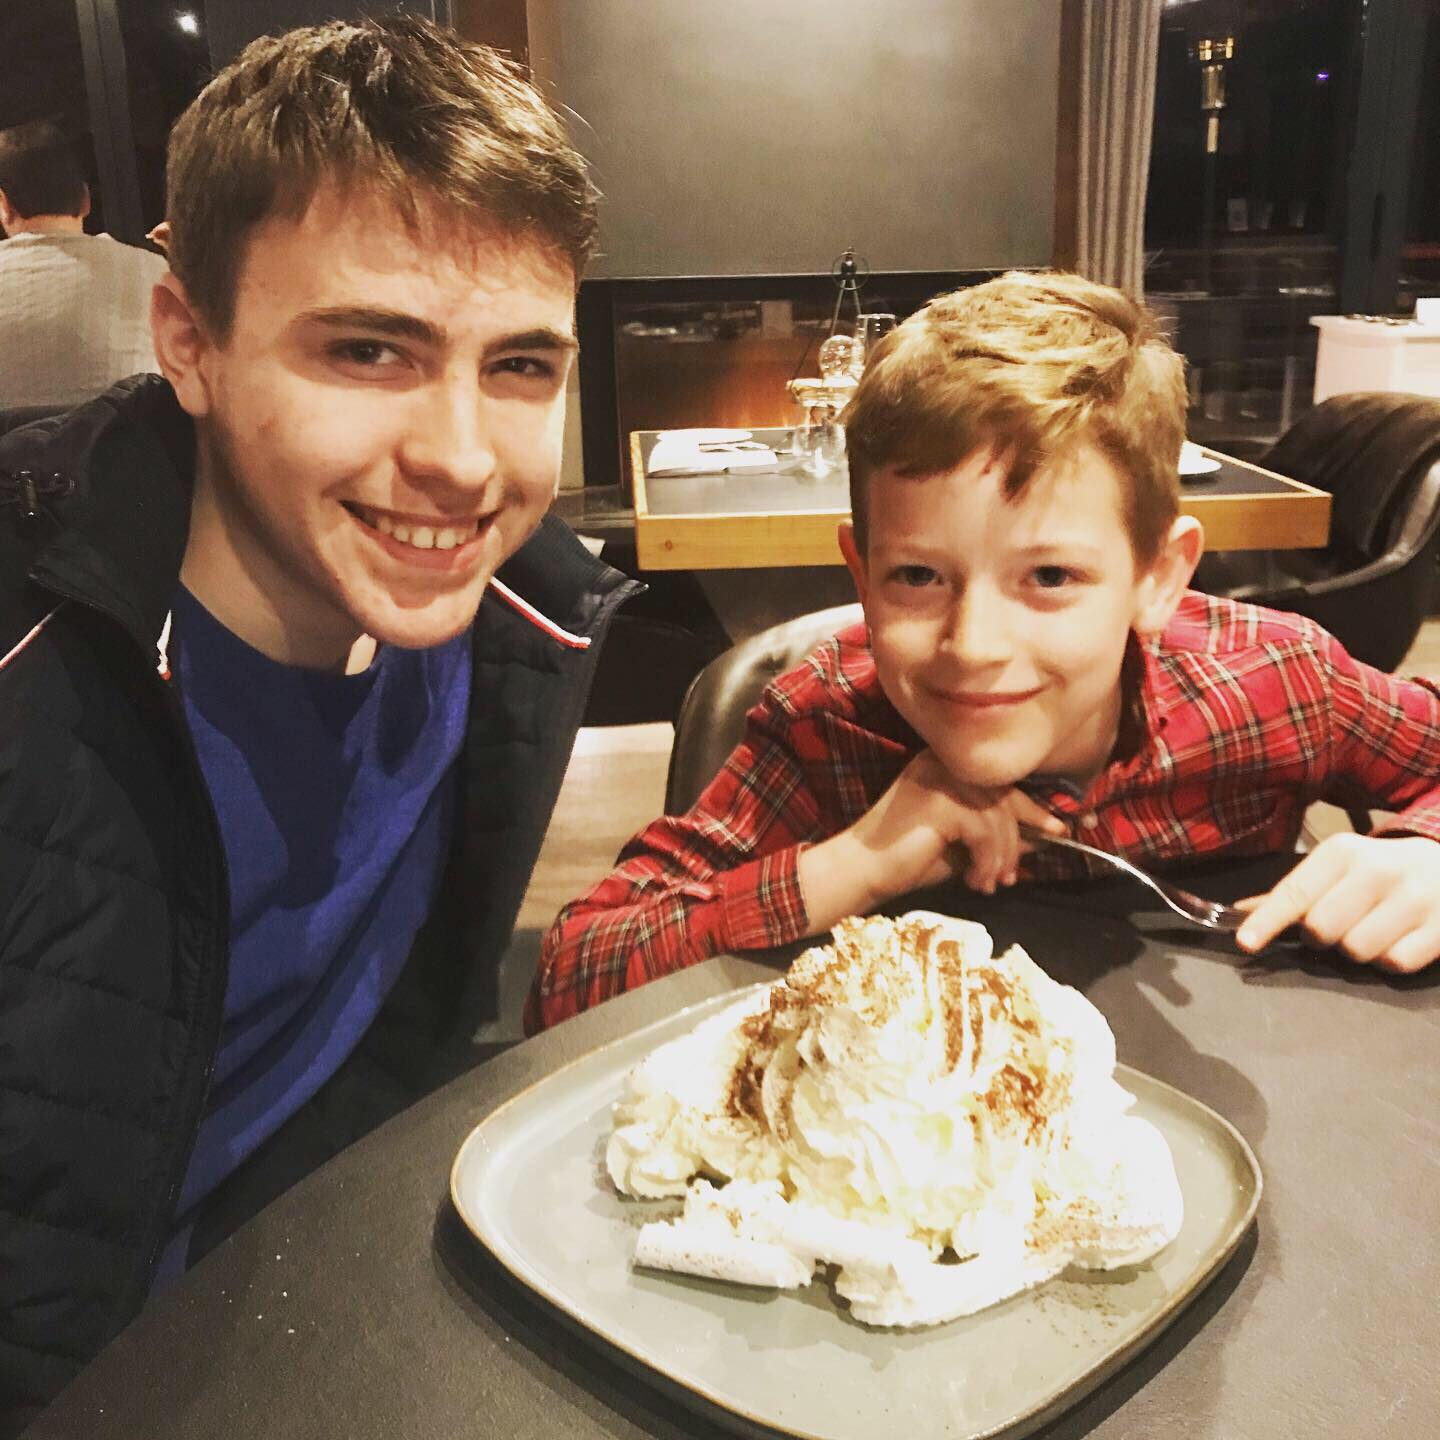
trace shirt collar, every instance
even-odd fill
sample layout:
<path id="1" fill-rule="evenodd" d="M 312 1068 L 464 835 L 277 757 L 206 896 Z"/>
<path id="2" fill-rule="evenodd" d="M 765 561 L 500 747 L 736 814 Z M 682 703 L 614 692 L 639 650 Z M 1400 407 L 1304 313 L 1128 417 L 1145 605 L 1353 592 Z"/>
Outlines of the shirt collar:
<path id="1" fill-rule="evenodd" d="M 1144 641 L 1132 630 L 1127 640 L 1121 668 L 1121 711 L 1117 739 L 1108 764 L 1095 779 L 1085 786 L 1065 776 L 1035 773 L 1017 787 L 1044 805 L 1058 794 L 1078 805 L 1089 795 L 1102 793 L 1143 770 L 1154 756 L 1156 738 L 1169 721 L 1158 699 L 1159 636 Z"/>
<path id="2" fill-rule="evenodd" d="M 1168 716 L 1160 701 L 1160 634 L 1143 640 L 1132 630 L 1128 638 L 1121 674 L 1122 696 L 1122 715 L 1120 731 L 1111 764 L 1119 762 L 1129 764 L 1142 760 L 1153 751 L 1155 740 L 1168 723 Z"/>

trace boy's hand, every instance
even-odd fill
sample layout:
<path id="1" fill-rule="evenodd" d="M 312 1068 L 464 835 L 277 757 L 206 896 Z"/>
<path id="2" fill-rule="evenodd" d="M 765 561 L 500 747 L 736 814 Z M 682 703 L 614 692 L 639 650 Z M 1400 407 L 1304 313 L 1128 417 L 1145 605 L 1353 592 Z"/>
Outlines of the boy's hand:
<path id="1" fill-rule="evenodd" d="M 826 929 L 845 914 L 867 912 L 890 898 L 961 875 L 970 888 L 991 893 L 999 886 L 1014 883 L 1020 855 L 1031 848 L 1020 837 L 1018 827 L 1023 823 L 1051 833 L 1065 834 L 1065 824 L 1022 792 L 1012 788 L 988 790 L 956 784 L 930 751 L 917 755 L 869 811 L 845 831 L 801 852 L 800 878 L 813 933 Z"/>
<path id="2" fill-rule="evenodd" d="M 1341 834 L 1325 839 L 1267 894 L 1238 902 L 1252 912 L 1235 937 L 1244 950 L 1258 951 L 1288 925 L 1299 922 L 1324 945 L 1338 946 L 1354 960 L 1399 972 L 1415 972 L 1440 957 L 1440 843 L 1421 836 L 1388 838 Z"/>

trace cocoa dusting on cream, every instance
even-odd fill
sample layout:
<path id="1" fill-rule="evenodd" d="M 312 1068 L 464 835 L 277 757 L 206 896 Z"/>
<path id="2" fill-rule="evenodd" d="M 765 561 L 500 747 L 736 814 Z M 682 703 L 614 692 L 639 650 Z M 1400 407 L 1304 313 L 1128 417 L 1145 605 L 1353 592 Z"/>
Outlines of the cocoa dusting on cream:
<path id="1" fill-rule="evenodd" d="M 1035 1138 L 1044 1133 L 1053 1118 L 1070 1103 L 1070 1086 L 1068 1078 L 1049 1066 L 1042 1071 L 1039 1079 L 1007 1063 L 997 1071 L 981 1102 L 999 1124 L 1017 1123 Z"/>
<path id="2" fill-rule="evenodd" d="M 765 1065 L 752 1051 L 747 1053 L 736 1066 L 730 1081 L 726 1099 L 727 1111 L 734 1118 L 748 1118 L 760 1124 L 765 1123 L 761 1097 Z"/>
<path id="3" fill-rule="evenodd" d="M 879 918 L 842 922 L 836 927 L 833 945 L 806 952 L 772 989 L 766 1007 L 740 1024 L 742 1051 L 729 1080 L 726 1098 L 728 1114 L 767 1126 L 762 1096 L 765 1075 L 785 1040 L 825 1007 L 847 1002 L 854 1004 L 868 1025 L 879 1029 L 894 1015 L 900 1002 L 896 974 L 933 975 L 940 1013 L 933 1017 L 943 1026 L 946 1070 L 954 1070 L 968 1051 L 973 1065 L 982 1052 L 985 1031 L 991 1024 L 1032 1037 L 1040 1033 L 1035 1017 L 1019 1012 L 1014 984 L 996 963 L 967 963 L 965 947 L 936 925 L 913 924 L 902 929 Z M 1034 1137 L 1042 1133 L 1051 1117 L 1068 1103 L 1068 1082 L 1048 1068 L 1038 1076 L 1007 1063 L 994 1077 L 981 1103 L 1001 1124 L 1016 1124 Z M 797 1070 L 811 1063 L 797 1056 Z"/>
<path id="4" fill-rule="evenodd" d="M 1100 1206 L 1087 1196 L 1074 1196 L 1063 1207 L 1043 1206 L 1033 1221 L 1026 1238 L 1027 1247 L 1034 1251 L 1050 1250 L 1062 1246 L 1084 1246 L 1096 1243 L 1103 1232 L 1104 1216 Z"/>
<path id="5" fill-rule="evenodd" d="M 973 1054 L 978 1054 L 987 1017 L 985 996 L 992 996 L 1001 1015 L 1014 1017 L 1013 995 L 1006 981 L 988 965 L 968 973 L 963 945 L 945 936 L 940 926 L 914 924 L 901 929 L 888 919 L 842 921 L 836 928 L 832 945 L 804 953 L 771 991 L 766 1007 L 740 1024 L 742 1051 L 729 1081 L 726 1098 L 728 1114 L 766 1124 L 761 1095 L 765 1074 L 782 1044 L 808 1017 L 839 1003 L 852 1002 L 868 1025 L 881 1029 L 894 1015 L 900 1001 L 896 975 L 935 973 L 945 1039 L 946 1069 L 954 1069 L 964 1055 L 967 1027 Z M 797 1055 L 797 1069 L 805 1069 L 813 1062 Z M 1026 1020 L 1019 1027 L 1034 1034 L 1034 1021 Z"/>

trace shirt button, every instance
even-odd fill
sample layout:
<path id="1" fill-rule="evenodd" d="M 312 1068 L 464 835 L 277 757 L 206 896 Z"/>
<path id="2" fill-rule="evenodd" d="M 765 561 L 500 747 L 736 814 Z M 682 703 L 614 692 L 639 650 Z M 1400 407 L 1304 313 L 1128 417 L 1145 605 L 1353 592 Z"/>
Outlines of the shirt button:
<path id="1" fill-rule="evenodd" d="M 1083 815 L 1080 819 L 1081 827 L 1087 830 L 1092 830 L 1097 827 L 1099 823 L 1098 817 L 1095 813 L 1091 812 Z"/>

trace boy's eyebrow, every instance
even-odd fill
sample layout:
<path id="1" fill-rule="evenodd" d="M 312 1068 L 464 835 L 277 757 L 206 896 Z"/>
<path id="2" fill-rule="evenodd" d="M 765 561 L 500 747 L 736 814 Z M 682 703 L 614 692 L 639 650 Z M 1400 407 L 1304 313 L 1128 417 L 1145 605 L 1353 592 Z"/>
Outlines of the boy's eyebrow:
<path id="1" fill-rule="evenodd" d="M 487 353 L 515 350 L 551 350 L 578 351 L 578 342 L 572 334 L 547 326 L 543 326 L 502 337 L 487 346 Z"/>
<path id="2" fill-rule="evenodd" d="M 1064 538 L 1050 541 L 1042 541 L 1021 547 L 1017 550 L 1018 554 L 1028 557 L 1057 553 L 1066 554 L 1083 553 L 1087 555 L 1101 556 L 1105 553 L 1103 549 L 1085 540 Z"/>
<path id="3" fill-rule="evenodd" d="M 438 347 L 446 340 L 443 328 L 419 317 L 405 312 L 373 307 L 333 307 L 306 311 L 299 318 L 304 322 L 345 330 L 363 330 L 395 337 L 415 340 Z"/>
<path id="4" fill-rule="evenodd" d="M 417 341 L 436 348 L 442 347 L 447 337 L 444 328 L 407 312 L 371 307 L 328 307 L 303 312 L 302 321 L 340 330 L 360 330 Z M 538 350 L 577 351 L 579 343 L 572 334 L 546 325 L 500 337 L 486 346 L 486 354 L 516 350 Z"/>

